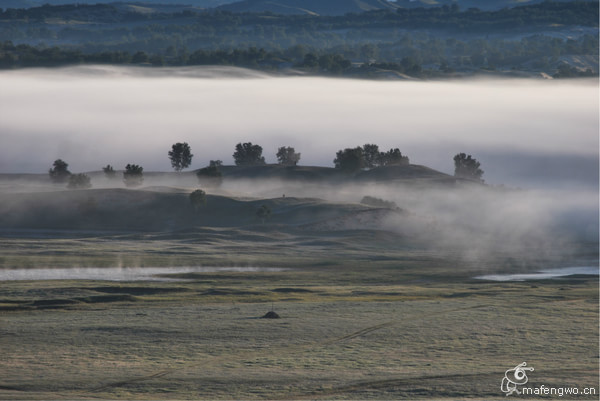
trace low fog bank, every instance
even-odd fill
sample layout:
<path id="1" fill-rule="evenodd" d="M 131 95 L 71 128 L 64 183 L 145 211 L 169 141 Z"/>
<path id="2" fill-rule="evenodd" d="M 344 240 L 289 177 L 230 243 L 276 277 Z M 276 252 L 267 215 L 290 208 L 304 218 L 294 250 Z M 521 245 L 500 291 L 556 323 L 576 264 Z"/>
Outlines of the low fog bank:
<path id="1" fill-rule="evenodd" d="M 155 69 L 87 66 L 58 69 L 0 71 L 0 173 L 45 173 L 57 157 L 67 161 L 72 172 L 95 171 L 109 163 L 119 170 L 129 163 L 141 164 L 146 171 L 170 171 L 167 152 L 174 142 L 189 142 L 194 154 L 192 168 L 200 168 L 217 159 L 231 165 L 235 143 L 248 141 L 261 145 L 267 162 L 274 162 L 277 147 L 292 146 L 302 153 L 301 165 L 332 166 L 336 150 L 375 142 L 382 149 L 397 147 L 414 162 L 453 174 L 452 156 L 460 152 L 471 154 L 481 162 L 486 183 L 533 188 L 546 188 L 565 185 L 571 182 L 598 187 L 598 80 L 583 80 L 555 82 L 524 80 L 417 82 L 373 81 L 303 77 L 270 77 L 262 73 L 235 68 L 207 67 L 179 69 Z"/>
<path id="2" fill-rule="evenodd" d="M 440 251 L 456 252 L 472 260 L 481 260 L 498 251 L 524 261 L 543 252 L 574 253 L 573 243 L 598 243 L 598 109 L 598 79 L 556 82 L 521 80 L 418 82 L 388 82 L 300 77 L 272 77 L 240 69 L 212 68 L 159 70 L 105 67 L 81 67 L 65 69 L 0 71 L 0 173 L 42 173 L 38 176 L 18 175 L 0 178 L 0 193 L 66 190 L 49 182 L 47 172 L 56 158 L 68 161 L 70 172 L 91 172 L 93 188 L 124 188 L 122 180 L 107 180 L 99 170 L 108 164 L 121 171 L 128 162 L 144 166 L 144 190 L 186 193 L 201 186 L 191 170 L 206 166 L 211 159 L 231 164 L 235 143 L 250 142 L 261 145 L 267 162 L 273 163 L 278 146 L 293 146 L 302 156 L 299 165 L 331 166 L 337 150 L 374 142 L 382 151 L 396 146 L 415 163 L 453 175 L 453 155 L 462 152 L 473 155 L 481 164 L 487 186 L 465 184 L 441 186 L 418 180 L 412 183 L 303 183 L 274 180 L 226 179 L 220 189 L 203 188 L 212 194 L 238 198 L 319 198 L 325 201 L 356 205 L 366 195 L 394 202 L 401 210 L 377 217 L 378 228 L 393 231 L 409 238 L 421 238 Z M 190 171 L 178 175 L 155 173 L 171 171 L 167 153 L 174 142 L 189 142 L 194 156 Z M 317 227 L 359 228 L 372 227 L 350 217 L 336 219 Z M 285 212 L 273 200 L 273 216 Z"/>
<path id="3" fill-rule="evenodd" d="M 525 271 L 542 262 L 558 266 L 565 263 L 585 263 L 594 265 L 598 263 L 599 220 L 598 209 L 599 196 L 597 190 L 571 190 L 549 189 L 524 190 L 499 187 L 486 187 L 475 184 L 463 183 L 456 186 L 438 186 L 420 183 L 408 184 L 377 183 L 330 186 L 318 186 L 296 187 L 279 182 L 240 181 L 223 186 L 230 193 L 241 193 L 251 196 L 291 196 L 320 198 L 332 202 L 360 202 L 366 195 L 394 203 L 399 207 L 398 212 L 372 216 L 373 221 L 358 216 L 329 222 L 321 228 L 338 230 L 343 229 L 358 230 L 381 229 L 400 234 L 397 245 L 416 239 L 426 245 L 431 251 L 454 258 L 459 258 L 483 271 L 510 260 L 513 266 Z"/>
<path id="4" fill-rule="evenodd" d="M 0 181 L 0 217 L 9 222 L 15 214 L 22 214 L 33 229 L 38 215 L 45 229 L 55 225 L 68 230 L 71 223 L 79 229 L 92 230 L 105 228 L 93 226 L 107 224 L 117 230 L 146 229 L 172 231 L 185 230 L 195 227 L 251 227 L 255 229 L 298 230 L 307 235 L 352 232 L 363 230 L 383 230 L 399 234 L 397 241 L 400 247 L 417 241 L 436 252 L 462 258 L 471 263 L 482 263 L 482 270 L 494 260 L 513 259 L 515 265 L 526 267 L 538 260 L 563 260 L 574 263 L 583 248 L 587 249 L 587 263 L 598 259 L 598 191 L 582 189 L 520 189 L 486 186 L 467 182 L 436 184 L 424 179 L 408 180 L 404 182 L 363 182 L 345 183 L 288 181 L 277 179 L 226 179 L 220 188 L 212 188 L 201 185 L 193 174 L 149 174 L 140 189 L 125 191 L 121 179 L 107 179 L 98 174 L 91 179 L 95 189 L 67 191 L 64 185 L 51 184 L 40 176 L 38 181 L 21 180 L 17 181 Z M 194 214 L 187 195 L 196 188 L 204 188 L 209 195 L 207 206 Z M 265 228 L 257 218 L 256 212 L 263 203 L 272 210 Z M 388 211 L 374 204 L 361 204 L 365 195 L 387 202 Z M 56 196 L 47 196 L 47 191 L 57 192 Z"/>
<path id="5" fill-rule="evenodd" d="M 466 182 L 454 186 L 429 184 L 418 180 L 414 183 L 363 183 L 336 185 L 299 185 L 280 181 L 237 180 L 225 183 L 219 191 L 229 195 L 237 194 L 252 197 L 312 197 L 334 202 L 360 202 L 366 195 L 395 203 L 402 210 L 408 213 L 404 216 L 384 222 L 380 228 L 412 236 L 434 236 L 439 246 L 466 250 L 474 254 L 485 254 L 493 250 L 520 251 L 567 246 L 574 241 L 598 243 L 598 209 L 599 195 L 596 189 L 520 189 L 484 186 Z"/>

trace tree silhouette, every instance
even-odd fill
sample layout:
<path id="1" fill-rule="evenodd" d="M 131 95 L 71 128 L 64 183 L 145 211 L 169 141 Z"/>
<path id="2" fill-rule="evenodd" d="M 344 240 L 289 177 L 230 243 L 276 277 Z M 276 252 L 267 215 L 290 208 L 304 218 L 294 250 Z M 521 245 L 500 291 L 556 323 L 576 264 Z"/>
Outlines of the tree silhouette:
<path id="1" fill-rule="evenodd" d="M 364 166 L 370 168 L 376 167 L 380 164 L 381 152 L 380 154 L 378 145 L 374 144 L 365 144 L 362 148 L 363 150 Z"/>
<path id="2" fill-rule="evenodd" d="M 143 182 L 143 167 L 133 164 L 127 164 L 123 173 L 123 179 L 126 186 L 131 187 L 140 186 Z"/>
<path id="3" fill-rule="evenodd" d="M 470 155 L 467 156 L 465 153 L 460 153 L 454 156 L 455 170 L 454 177 L 461 178 L 479 182 L 484 182 L 481 178 L 484 172 L 484 171 L 480 169 L 480 163 Z"/>
<path id="4" fill-rule="evenodd" d="M 116 173 L 112 166 L 109 164 L 101 169 L 103 170 L 103 171 L 106 177 L 111 179 L 115 177 L 116 175 Z"/>
<path id="5" fill-rule="evenodd" d="M 177 143 L 172 145 L 172 150 L 168 152 L 168 154 L 171 164 L 175 171 L 179 172 L 183 169 L 188 167 L 191 163 L 193 157 L 190 146 L 186 142 L 182 143 Z"/>
<path id="6" fill-rule="evenodd" d="M 205 191 L 199 189 L 190 193 L 190 202 L 196 213 L 202 206 L 206 204 L 206 195 Z"/>
<path id="7" fill-rule="evenodd" d="M 279 164 L 287 166 L 293 166 L 297 165 L 297 164 L 300 159 L 301 155 L 300 153 L 296 153 L 294 147 L 282 147 L 278 148 L 278 151 L 276 155 L 278 160 Z"/>
<path id="8" fill-rule="evenodd" d="M 386 152 L 381 152 L 380 157 L 380 165 L 384 166 L 391 165 L 409 165 L 409 159 L 407 156 L 403 156 L 398 148 L 393 148 Z"/>
<path id="9" fill-rule="evenodd" d="M 68 184 L 68 188 L 71 189 L 87 189 L 92 187 L 90 178 L 88 175 L 81 173 L 77 174 L 74 174 L 70 175 Z"/>
<path id="10" fill-rule="evenodd" d="M 265 160 L 262 156 L 262 147 L 258 145 L 254 145 L 250 142 L 246 143 L 239 143 L 236 145 L 236 149 L 233 155 L 234 160 L 236 165 L 241 166 L 265 165 Z"/>
<path id="11" fill-rule="evenodd" d="M 71 173 L 68 169 L 68 164 L 61 159 L 56 159 L 53 164 L 53 168 L 49 169 L 49 174 L 52 181 L 58 183 L 63 183 L 68 180 Z"/>
<path id="12" fill-rule="evenodd" d="M 364 167 L 365 164 L 362 147 L 358 147 L 354 148 L 347 148 L 343 150 L 339 150 L 336 154 L 334 161 L 335 168 L 339 169 L 345 172 L 351 173 L 359 170 Z"/>

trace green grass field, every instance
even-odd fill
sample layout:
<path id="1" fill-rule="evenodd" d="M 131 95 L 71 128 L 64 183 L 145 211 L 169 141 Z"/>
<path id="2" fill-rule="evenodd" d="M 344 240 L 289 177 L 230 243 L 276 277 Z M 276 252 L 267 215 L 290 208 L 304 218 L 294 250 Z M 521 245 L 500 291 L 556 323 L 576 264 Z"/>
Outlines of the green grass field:
<path id="1" fill-rule="evenodd" d="M 463 254 L 429 244 L 421 238 L 375 229 L 310 230 L 298 223 L 309 213 L 316 221 L 369 211 L 369 207 L 299 199 L 246 201 L 214 197 L 238 213 L 268 201 L 274 211 L 274 220 L 264 225 L 249 218 L 246 225 L 204 225 L 194 221 L 175 230 L 154 230 L 154 223 L 133 231 L 122 228 L 141 217 L 122 210 L 107 221 L 103 204 L 96 199 L 94 209 L 65 208 L 60 217 L 73 216 L 57 229 L 51 227 L 57 216 L 49 216 L 37 227 L 26 213 L 19 220 L 3 214 L 4 221 L 13 221 L 0 235 L 0 267 L 7 269 L 42 267 L 141 267 L 197 266 L 280 267 L 283 271 L 181 273 L 167 276 L 172 281 L 130 282 L 80 280 L 6 281 L 0 282 L 0 400 L 90 399 L 499 399 L 507 399 L 499 389 L 505 371 L 525 361 L 536 370 L 528 374 L 530 386 L 598 388 L 598 276 L 585 276 L 522 282 L 487 282 L 472 278 L 490 272 L 517 272 L 525 269 L 520 257 L 527 258 L 527 269 L 565 266 L 597 260 L 597 244 L 577 244 L 577 252 L 560 249 L 519 255 L 499 252 L 484 260 L 465 258 Z M 153 214 L 183 200 L 178 192 L 144 197 Z M 95 196 L 141 196 L 127 191 L 78 191 L 74 203 Z M 77 226 L 81 214 L 91 222 L 109 221 L 107 226 Z M 33 197 L 26 201 L 51 204 L 57 197 Z M 281 319 L 261 319 L 273 307 Z M 177 212 L 175 218 L 184 221 L 190 210 Z M 597 395 L 581 396 L 576 399 L 597 399 Z"/>
<path id="2" fill-rule="evenodd" d="M 279 272 L 224 272 L 179 274 L 177 282 L 3 281 L 0 291 L 0 345 L 3 356 L 0 362 L 0 399 L 328 399 L 503 398 L 499 388 L 505 370 L 525 361 L 536 370 L 529 375 L 531 385 L 598 387 L 598 277 L 516 283 L 489 283 L 469 278 L 478 271 L 415 249 L 389 249 L 381 253 L 367 244 L 352 250 L 352 239 L 329 238 L 326 246 L 306 245 L 305 252 L 249 238 L 245 248 L 242 241 L 229 245 L 241 251 L 227 258 L 224 239 L 215 249 L 212 244 L 191 244 L 182 239 L 112 241 L 96 238 L 2 239 L 3 250 L 16 249 L 16 242 L 33 251 L 31 257 L 38 266 L 43 259 L 55 266 L 71 263 L 108 264 L 111 256 L 107 249 L 124 254 L 121 261 L 168 262 L 172 265 L 189 265 L 194 258 L 216 264 L 221 253 L 223 262 L 251 265 L 278 265 L 290 269 Z M 282 319 L 259 319 L 273 307 Z M 176 259 L 159 251 L 168 249 L 183 253 Z M 30 264 L 18 247 L 9 259 L 21 254 L 24 267 Z M 334 253 L 330 244 L 340 241 Z M 275 255 L 286 258 L 278 264 Z"/>

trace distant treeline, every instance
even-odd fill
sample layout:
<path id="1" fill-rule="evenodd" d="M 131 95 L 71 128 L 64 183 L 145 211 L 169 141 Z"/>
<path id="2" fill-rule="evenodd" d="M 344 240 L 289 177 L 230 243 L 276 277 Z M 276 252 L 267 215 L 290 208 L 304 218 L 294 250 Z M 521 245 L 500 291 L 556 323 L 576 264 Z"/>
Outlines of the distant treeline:
<path id="1" fill-rule="evenodd" d="M 388 70 L 419 77 L 486 70 L 542 71 L 554 75 L 562 68 L 560 76 L 596 74 L 599 44 L 597 32 L 599 14 L 597 2 L 548 2 L 494 11 L 460 10 L 455 6 L 374 11 L 342 16 L 278 15 L 267 13 L 235 13 L 215 10 L 199 11 L 179 6 L 172 12 L 164 12 L 162 7 L 143 12 L 122 3 L 111 4 L 46 6 L 24 9 L 8 9 L 0 12 L 0 38 L 5 41 L 0 47 L 0 68 L 11 68 L 89 63 L 170 66 L 203 65 L 229 65 L 265 70 L 300 68 L 312 73 L 336 75 L 349 74 L 371 75 L 374 70 Z M 580 60 L 581 64 L 573 63 L 573 56 Z M 569 72 L 562 63 L 571 64 Z"/>
<path id="2" fill-rule="evenodd" d="M 293 68 L 317 75 L 352 75 L 365 77 L 376 76 L 376 71 L 391 71 L 415 77 L 433 77 L 453 73 L 453 67 L 442 60 L 437 69 L 423 69 L 420 56 L 403 58 L 398 62 L 370 62 L 354 64 L 345 55 L 338 53 L 327 53 L 323 51 L 308 52 L 304 47 L 296 47 L 281 51 L 268 51 L 251 47 L 247 49 L 236 49 L 231 51 L 219 50 L 198 50 L 194 52 L 176 51 L 169 55 L 148 53 L 141 51 L 133 53 L 125 51 L 105 51 L 94 53 L 85 53 L 79 50 L 54 47 L 36 47 L 24 44 L 16 45 L 9 41 L 0 43 L 0 68 L 50 67 L 87 64 L 133 65 L 158 67 L 165 66 L 185 66 L 216 65 L 241 67 L 274 72 Z M 473 66 L 486 66 L 488 70 L 494 68 L 491 63 L 502 60 L 505 64 L 504 49 L 517 64 L 519 55 L 514 52 L 514 46 L 500 46 L 489 51 L 487 56 L 465 56 L 459 59 L 461 65 L 468 63 Z M 554 75 L 557 78 L 597 76 L 597 72 L 590 69 L 580 70 L 565 63 L 558 66 Z M 574 52 L 574 47 L 593 44 L 593 40 L 586 39 L 566 44 L 570 52 Z M 542 68 L 552 59 L 541 55 L 539 61 L 533 67 Z M 369 47 L 366 51 L 378 52 L 378 47 Z M 526 56 L 520 55 L 525 59 L 531 58 L 531 55 Z M 536 47 L 530 45 L 530 50 Z M 543 54 L 544 49 L 538 49 Z M 597 38 L 594 44 L 598 45 Z"/>
<path id="3" fill-rule="evenodd" d="M 108 51 L 90 54 L 86 54 L 78 50 L 63 49 L 58 47 L 40 48 L 22 44 L 17 46 L 10 42 L 2 42 L 0 46 L 0 68 L 33 67 L 47 67 L 82 64 L 138 65 L 151 66 L 180 66 L 211 65 L 234 66 L 266 70 L 274 70 L 286 67 L 294 67 L 304 69 L 308 71 L 339 74 L 351 67 L 351 62 L 340 55 L 323 54 L 318 56 L 309 52 L 294 64 L 292 59 L 278 52 L 270 52 L 252 47 L 248 49 L 238 49 L 231 51 L 217 50 L 211 51 L 199 50 L 192 53 L 173 57 L 168 57 L 158 54 L 149 54 L 140 51 L 132 54 L 125 51 Z"/>

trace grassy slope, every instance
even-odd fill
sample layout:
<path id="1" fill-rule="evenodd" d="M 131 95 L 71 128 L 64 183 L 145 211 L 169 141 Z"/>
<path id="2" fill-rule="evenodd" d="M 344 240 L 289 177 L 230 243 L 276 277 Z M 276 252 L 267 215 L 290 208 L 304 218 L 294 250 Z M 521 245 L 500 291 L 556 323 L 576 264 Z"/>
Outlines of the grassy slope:
<path id="1" fill-rule="evenodd" d="M 283 198 L 252 200 L 213 195 L 207 195 L 207 204 L 195 212 L 190 203 L 188 196 L 190 191 L 164 187 L 151 187 L 139 190 L 113 188 L 80 190 L 59 190 L 49 186 L 41 192 L 22 192 L 0 191 L 0 228 L 29 228 L 60 229 L 172 231 L 201 226 L 208 227 L 225 227 L 257 225 L 261 223 L 255 212 L 264 204 L 272 210 L 268 223 L 289 226 L 298 226 L 323 222 L 362 212 L 364 216 L 372 216 L 381 220 L 382 212 L 363 205 L 334 203 L 316 199 Z M 270 180 L 278 179 L 287 184 L 316 183 L 326 185 L 336 185 L 354 182 L 360 183 L 406 181 L 423 184 L 436 183 L 454 184 L 454 178 L 423 166 L 393 166 L 360 172 L 354 175 L 346 175 L 333 168 L 304 166 L 286 167 L 275 165 L 248 167 L 223 166 L 222 171 L 225 180 L 248 179 Z M 48 177 L 16 175 L 12 180 L 29 181 L 37 185 L 45 181 Z M 160 179 L 175 181 L 180 177 L 171 173 L 156 173 L 147 175 L 155 180 Z M 3 182 L 10 182 L 11 176 L 3 176 Z M 93 181 L 100 177 L 95 173 L 91 175 Z"/>
<path id="2" fill-rule="evenodd" d="M 4 353 L 0 363 L 0 399 L 445 399 L 504 399 L 498 387 L 506 369 L 525 361 L 536 370 L 529 375 L 531 385 L 597 387 L 598 369 L 598 289 L 596 281 L 572 280 L 531 283 L 456 283 L 399 281 L 375 264 L 368 269 L 304 271 L 300 270 L 277 273 L 224 273 L 195 275 L 191 281 L 177 283 L 35 282 L 4 283 L 0 290 L 0 345 Z M 258 319 L 271 308 L 272 301 L 281 320 Z M 413 262 L 403 262 L 404 269 L 419 269 Z"/>
<path id="3" fill-rule="evenodd" d="M 329 167 L 303 166 L 283 166 L 276 164 L 269 164 L 260 166 L 241 167 L 237 166 L 225 166 L 221 167 L 224 178 L 267 179 L 275 178 L 295 181 L 333 183 L 348 183 L 354 181 L 387 181 L 428 179 L 443 182 L 454 182 L 454 177 L 445 174 L 425 166 L 412 164 L 408 165 L 376 167 L 365 171 L 359 171 L 353 174 L 343 173 L 338 169 Z"/>
<path id="4" fill-rule="evenodd" d="M 367 206 L 355 204 L 337 204 L 315 199 L 283 198 L 251 200 L 212 195 L 207 195 L 207 203 L 196 212 L 190 204 L 188 192 L 162 192 L 147 190 L 108 189 L 89 189 L 91 190 L 63 191 L 18 194 L 0 194 L 0 226 L 5 228 L 102 230 L 147 231 L 176 231 L 200 226 L 209 227 L 239 227 L 257 225 L 262 223 L 255 213 L 263 205 L 267 205 L 271 210 L 270 224 L 290 226 L 299 226 L 337 218 L 350 214 L 375 210 Z"/>
<path id="5" fill-rule="evenodd" d="M 197 214 L 190 208 L 186 190 L 159 188 L 132 190 L 112 188 L 77 191 L 13 192 L 0 195 L 1 227 L 38 228 L 31 231 L 4 232 L 0 239 L 0 267 L 206 266 L 269 266 L 289 268 L 280 272 L 180 274 L 185 281 L 156 283 L 137 282 L 125 283 L 62 280 L 5 282 L 0 286 L 0 399 L 505 399 L 499 388 L 504 371 L 526 360 L 536 371 L 529 375 L 531 385 L 591 387 L 598 385 L 598 279 L 577 278 L 523 283 L 487 283 L 471 279 L 487 269 L 513 271 L 518 267 L 505 260 L 471 265 L 456 255 L 441 253 L 406 236 L 378 230 L 329 229 L 367 212 L 371 221 L 382 210 L 355 204 L 331 203 L 316 199 L 280 198 L 255 200 L 209 195 L 207 205 Z M 269 224 L 262 225 L 255 216 L 256 209 L 265 202 L 274 211 Z M 419 182 L 426 183 L 441 177 L 422 168 Z M 278 320 L 260 319 L 273 305 L 282 318 Z M 265 172 L 246 170 L 252 176 L 286 172 L 265 167 Z M 234 179 L 234 168 L 225 174 Z"/>

